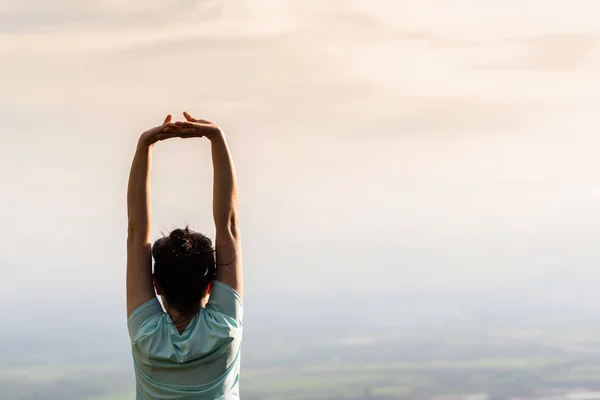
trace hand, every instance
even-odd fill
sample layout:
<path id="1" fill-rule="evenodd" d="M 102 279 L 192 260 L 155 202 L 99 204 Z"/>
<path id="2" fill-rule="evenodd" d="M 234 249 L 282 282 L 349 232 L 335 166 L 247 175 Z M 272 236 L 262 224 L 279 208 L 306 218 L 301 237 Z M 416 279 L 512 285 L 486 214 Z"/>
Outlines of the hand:
<path id="1" fill-rule="evenodd" d="M 183 127 L 171 122 L 172 118 L 172 115 L 167 115 L 162 125 L 150 129 L 143 133 L 140 138 L 140 142 L 147 146 L 152 145 L 159 141 L 176 137 L 184 138 L 191 137 L 202 137 L 197 128 Z"/>
<path id="2" fill-rule="evenodd" d="M 217 125 L 211 122 L 204 120 L 194 118 L 189 113 L 185 112 L 183 114 L 186 120 L 187 121 L 178 121 L 174 124 L 179 128 L 186 133 L 180 137 L 201 137 L 203 136 L 212 141 L 212 140 L 223 137 L 223 132 Z"/>

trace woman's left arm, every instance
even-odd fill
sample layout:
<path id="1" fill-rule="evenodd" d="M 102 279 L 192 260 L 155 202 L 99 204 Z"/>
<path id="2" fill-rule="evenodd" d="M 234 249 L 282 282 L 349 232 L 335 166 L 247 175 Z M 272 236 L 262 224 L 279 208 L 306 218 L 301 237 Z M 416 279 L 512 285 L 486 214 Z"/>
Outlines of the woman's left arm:
<path id="1" fill-rule="evenodd" d="M 130 171 L 127 194 L 127 210 L 128 220 L 127 243 L 127 269 L 126 278 L 127 316 L 129 317 L 136 308 L 155 297 L 155 293 L 152 275 L 152 260 L 150 236 L 151 222 L 150 173 L 152 148 L 156 142 L 173 137 L 177 137 L 185 131 L 170 121 L 172 116 L 168 115 L 163 124 L 144 132 L 139 139 Z"/>

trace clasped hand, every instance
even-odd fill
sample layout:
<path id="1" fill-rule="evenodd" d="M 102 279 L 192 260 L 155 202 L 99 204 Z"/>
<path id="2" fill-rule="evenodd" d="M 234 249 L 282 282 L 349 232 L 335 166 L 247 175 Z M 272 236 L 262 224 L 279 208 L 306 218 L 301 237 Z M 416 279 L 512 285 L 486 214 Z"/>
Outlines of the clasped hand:
<path id="1" fill-rule="evenodd" d="M 184 112 L 185 121 L 180 121 L 172 122 L 172 116 L 168 114 L 162 125 L 149 129 L 141 135 L 140 141 L 147 145 L 151 145 L 159 141 L 172 138 L 182 138 L 205 137 L 212 140 L 220 136 L 222 133 L 221 129 L 214 123 L 204 120 L 194 118 L 189 113 Z"/>

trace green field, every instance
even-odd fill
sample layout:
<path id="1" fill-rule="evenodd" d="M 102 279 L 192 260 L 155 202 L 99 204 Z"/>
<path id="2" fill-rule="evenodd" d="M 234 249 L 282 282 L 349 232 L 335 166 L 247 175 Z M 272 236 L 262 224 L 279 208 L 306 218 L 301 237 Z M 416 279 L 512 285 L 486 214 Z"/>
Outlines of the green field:
<path id="1" fill-rule="evenodd" d="M 539 331 L 535 333 L 513 330 L 486 332 L 449 329 L 427 333 L 402 331 L 395 335 L 388 331 L 379 336 L 374 333 L 366 340 L 354 345 L 346 345 L 328 341 L 324 344 L 304 343 L 293 348 L 285 347 L 275 339 L 260 348 L 250 348 L 243 367 L 241 389 L 244 400 L 362 399 L 387 399 L 414 400 L 425 399 L 435 395 L 478 393 L 490 393 L 492 399 L 504 400 L 516 395 L 525 395 L 541 388 L 564 387 L 578 387 L 597 388 L 600 374 L 600 356 L 595 349 L 600 349 L 600 337 L 593 332 L 575 334 L 563 331 Z M 46 363 L 42 365 L 29 364 L 0 366 L 0 400 L 70 399 L 85 400 L 122 400 L 134 398 L 132 373 L 129 362 L 125 358 L 119 362 L 96 364 L 91 360 L 85 363 Z"/>

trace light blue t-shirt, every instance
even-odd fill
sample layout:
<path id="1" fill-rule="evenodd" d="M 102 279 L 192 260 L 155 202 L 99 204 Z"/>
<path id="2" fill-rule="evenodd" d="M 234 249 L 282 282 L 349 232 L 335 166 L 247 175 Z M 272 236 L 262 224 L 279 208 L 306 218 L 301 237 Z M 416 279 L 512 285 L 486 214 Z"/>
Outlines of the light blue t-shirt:
<path id="1" fill-rule="evenodd" d="M 242 331 L 242 302 L 237 293 L 230 287 L 215 280 L 207 305 L 193 319 L 181 335 L 169 315 L 164 312 L 156 297 L 135 309 L 128 319 L 128 326 L 132 347 L 136 381 L 136 400 L 239 400 L 239 380 Z"/>

